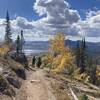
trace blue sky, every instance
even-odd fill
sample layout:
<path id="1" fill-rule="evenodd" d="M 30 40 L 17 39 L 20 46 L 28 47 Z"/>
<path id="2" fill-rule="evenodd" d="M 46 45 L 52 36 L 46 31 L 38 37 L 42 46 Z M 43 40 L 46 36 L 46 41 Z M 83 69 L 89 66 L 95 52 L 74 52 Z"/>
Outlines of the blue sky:
<path id="1" fill-rule="evenodd" d="M 1 33 L 0 38 L 2 38 L 4 34 L 3 19 L 5 18 L 7 9 L 9 11 L 12 24 L 12 31 L 14 36 L 18 36 L 17 35 L 20 31 L 20 29 L 23 29 L 26 37 L 29 40 L 36 40 L 37 38 L 41 40 L 43 39 L 43 40 L 53 36 L 54 34 L 58 32 L 62 32 L 66 34 L 65 35 L 70 37 L 72 39 L 79 39 L 80 36 L 85 36 L 87 39 L 89 36 L 89 41 L 95 41 L 97 36 L 99 39 L 100 35 L 100 32 L 99 34 L 100 28 L 99 30 L 100 24 L 100 0 L 0 0 L 0 32 L 2 32 L 2 35 Z M 63 15 L 63 19 L 62 17 Z M 92 27 L 91 25 L 92 23 Z"/>
<path id="2" fill-rule="evenodd" d="M 35 0 L 0 0 L 0 16 L 1 18 L 5 18 L 6 12 L 8 9 L 10 13 L 12 18 L 16 17 L 17 16 L 21 16 L 27 18 L 29 20 L 34 20 L 32 19 L 36 20 L 40 18 L 33 8 L 33 4 L 35 3 Z M 82 18 L 86 17 L 85 16 L 85 12 L 84 11 L 91 9 L 95 10 L 95 8 L 96 8 L 100 9 L 100 0 L 67 0 L 71 6 L 71 8 L 78 10 Z"/>
<path id="3" fill-rule="evenodd" d="M 25 17 L 29 19 L 32 19 L 36 17 L 35 15 L 34 17 L 33 6 L 34 1 L 32 0 L 0 0 L 0 17 L 5 17 L 6 11 L 8 10 L 9 11 L 12 18 L 15 16 L 20 16 Z"/>
<path id="4" fill-rule="evenodd" d="M 100 9 L 100 0 L 68 0 L 69 3 L 73 9 L 77 9 L 79 12 L 82 18 L 85 19 L 83 18 L 87 16 L 85 16 L 85 11 L 90 9 L 93 10 L 97 10 L 94 8 Z"/>

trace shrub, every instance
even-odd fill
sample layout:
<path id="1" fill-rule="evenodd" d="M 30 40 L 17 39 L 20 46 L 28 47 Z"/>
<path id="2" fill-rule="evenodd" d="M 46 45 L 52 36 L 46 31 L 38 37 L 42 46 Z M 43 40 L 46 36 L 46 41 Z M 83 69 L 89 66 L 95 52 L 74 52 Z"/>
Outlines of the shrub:
<path id="1" fill-rule="evenodd" d="M 79 98 L 79 100 L 89 100 L 87 95 L 85 94 L 81 94 Z"/>

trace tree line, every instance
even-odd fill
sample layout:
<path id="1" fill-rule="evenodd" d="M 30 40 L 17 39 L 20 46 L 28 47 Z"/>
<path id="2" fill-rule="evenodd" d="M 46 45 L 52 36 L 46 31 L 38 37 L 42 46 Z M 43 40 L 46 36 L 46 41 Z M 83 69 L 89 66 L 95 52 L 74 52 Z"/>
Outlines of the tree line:
<path id="1" fill-rule="evenodd" d="M 75 53 L 76 57 L 76 64 L 77 66 L 80 70 L 80 74 L 84 73 L 85 72 L 90 76 L 90 80 L 94 85 L 96 82 L 96 73 L 97 65 L 96 60 L 94 60 L 92 56 L 88 54 L 87 44 L 86 43 L 85 38 L 83 38 L 82 41 L 78 41 L 77 43 L 76 50 L 76 55 Z"/>

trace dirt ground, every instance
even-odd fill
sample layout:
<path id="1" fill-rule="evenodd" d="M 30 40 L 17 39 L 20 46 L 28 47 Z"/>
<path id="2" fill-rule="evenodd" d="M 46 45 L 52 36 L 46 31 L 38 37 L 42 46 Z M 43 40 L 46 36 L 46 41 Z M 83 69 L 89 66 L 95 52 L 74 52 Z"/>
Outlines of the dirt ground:
<path id="1" fill-rule="evenodd" d="M 57 84 L 56 83 L 55 79 L 47 77 L 47 72 L 45 70 L 41 69 L 35 69 L 34 71 L 30 70 L 31 71 L 26 71 L 27 79 L 24 81 L 23 82 L 21 87 L 18 91 L 16 88 L 16 96 L 11 98 L 12 97 L 5 96 L 7 95 L 2 95 L 0 96 L 0 100 L 69 100 L 71 99 L 66 99 L 68 96 L 67 91 L 64 95 L 64 91 L 59 88 L 61 87 Z"/>
<path id="2" fill-rule="evenodd" d="M 11 98 L 12 97 L 10 97 L 3 95 L 0 96 L 0 100 L 74 100 L 71 92 L 67 89 L 67 85 L 65 79 L 64 81 L 62 80 L 58 77 L 55 78 L 49 75 L 46 70 L 40 69 L 35 69 L 32 71 L 33 70 L 27 71 L 26 72 L 27 78 L 23 83 L 20 89 L 18 91 L 16 88 L 16 96 Z M 90 89 L 89 89 L 87 85 L 83 85 L 82 83 L 76 83 L 78 82 L 74 83 L 74 85 L 76 88 L 85 92 L 87 91 L 88 92 L 94 94 L 96 90 Z M 93 96 L 89 95 L 88 94 L 89 100 L 100 100 L 100 99 L 95 97 L 95 99 Z M 69 84 L 73 86 L 73 84 L 71 83 Z M 68 80 L 67 83 L 69 83 Z"/>
<path id="3" fill-rule="evenodd" d="M 23 85 L 20 90 L 16 97 L 17 98 L 12 98 L 15 100 L 56 100 L 56 99 L 52 91 L 53 91 L 51 87 L 50 83 L 47 79 L 45 75 L 45 72 L 43 70 L 39 69 L 35 70 L 37 71 L 31 71 L 27 72 L 27 79 L 28 80 L 24 81 Z"/>

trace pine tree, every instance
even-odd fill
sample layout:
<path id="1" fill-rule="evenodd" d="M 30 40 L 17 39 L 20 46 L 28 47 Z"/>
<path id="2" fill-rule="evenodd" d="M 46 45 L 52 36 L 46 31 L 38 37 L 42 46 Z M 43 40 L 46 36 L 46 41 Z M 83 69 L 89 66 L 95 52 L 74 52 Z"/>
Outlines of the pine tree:
<path id="1" fill-rule="evenodd" d="M 80 43 L 78 40 L 76 50 L 76 61 L 77 67 L 81 68 L 80 69 L 80 73 L 83 73 L 85 71 L 87 64 L 86 66 L 87 58 L 87 48 L 85 40 L 85 39 L 84 37 Z"/>
<path id="2" fill-rule="evenodd" d="M 23 53 L 23 47 L 24 43 L 25 43 L 23 34 L 23 30 L 21 30 L 21 53 Z"/>
<path id="3" fill-rule="evenodd" d="M 7 11 L 6 19 L 6 23 L 5 36 L 5 42 L 7 43 L 11 43 L 12 42 L 11 35 L 12 35 L 10 25 L 10 21 L 9 12 Z"/>
<path id="4" fill-rule="evenodd" d="M 20 42 L 20 36 L 18 34 L 16 42 L 16 52 L 19 53 L 20 53 L 21 49 Z"/>
<path id="5" fill-rule="evenodd" d="M 91 61 L 93 61 L 92 56 L 88 56 L 87 59 L 87 63 L 86 72 L 89 76 L 90 74 L 91 66 L 93 66 L 93 62 Z"/>
<path id="6" fill-rule="evenodd" d="M 96 76 L 96 72 L 97 66 L 95 62 L 93 65 L 92 63 L 92 67 L 91 65 L 89 76 L 90 76 L 90 82 L 94 84 L 96 84 L 97 77 Z"/>
<path id="7" fill-rule="evenodd" d="M 93 59 L 90 55 L 87 60 L 87 65 L 86 72 L 90 78 L 89 79 L 91 83 L 95 84 L 97 79 L 96 75 L 96 71 L 97 67 L 96 61 L 93 61 Z"/>
<path id="8" fill-rule="evenodd" d="M 80 73 L 83 73 L 85 71 L 86 67 L 86 62 L 87 58 L 86 49 L 87 48 L 86 45 L 85 39 L 86 38 L 82 39 L 80 49 Z"/>
<path id="9" fill-rule="evenodd" d="M 76 64 L 79 69 L 80 67 L 80 43 L 81 42 L 77 41 L 76 52 L 75 51 L 76 57 Z"/>

